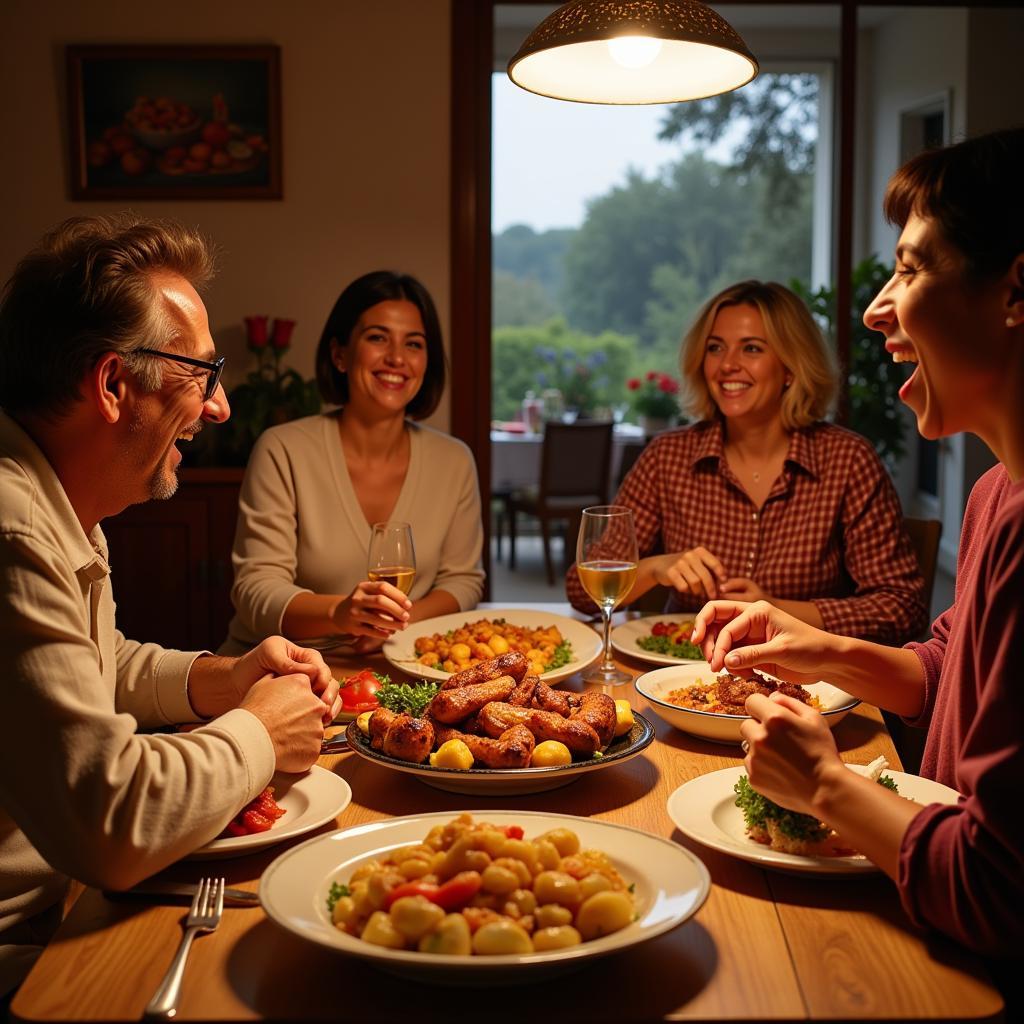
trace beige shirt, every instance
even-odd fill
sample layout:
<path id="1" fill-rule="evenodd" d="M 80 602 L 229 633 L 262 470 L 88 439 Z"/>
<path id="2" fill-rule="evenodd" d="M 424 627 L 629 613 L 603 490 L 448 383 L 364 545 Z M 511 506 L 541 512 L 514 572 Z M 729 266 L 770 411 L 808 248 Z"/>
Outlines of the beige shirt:
<path id="1" fill-rule="evenodd" d="M 252 452 L 242 487 L 233 556 L 235 579 L 232 596 L 236 611 L 222 653 L 238 654 L 270 635 L 280 633 L 284 611 L 296 593 L 348 594 L 368 575 L 366 558 L 371 530 L 352 486 L 338 432 L 336 412 L 299 419 L 263 432 Z M 409 596 L 415 601 L 436 588 L 453 595 L 462 611 L 477 606 L 483 587 L 481 506 L 475 464 L 468 447 L 456 438 L 409 421 L 410 457 L 406 476 L 391 518 L 412 523 L 417 571 Z M 331 638 L 302 641 L 309 646 L 330 647 Z"/>
<path id="2" fill-rule="evenodd" d="M 104 888 L 126 888 L 216 837 L 239 807 L 259 793 L 274 773 L 273 744 L 262 723 L 250 712 L 238 708 L 184 735 L 140 735 L 136 730 L 198 720 L 188 701 L 186 680 L 196 655 L 129 641 L 116 628 L 106 545 L 99 526 L 86 536 L 58 479 L 41 451 L 13 420 L 0 411 L 0 681 L 3 705 L 0 721 L 0 995 L 20 983 L 45 935 L 44 925 L 64 896 L 67 876 Z M 120 572 L 145 571 L 128 564 Z"/>

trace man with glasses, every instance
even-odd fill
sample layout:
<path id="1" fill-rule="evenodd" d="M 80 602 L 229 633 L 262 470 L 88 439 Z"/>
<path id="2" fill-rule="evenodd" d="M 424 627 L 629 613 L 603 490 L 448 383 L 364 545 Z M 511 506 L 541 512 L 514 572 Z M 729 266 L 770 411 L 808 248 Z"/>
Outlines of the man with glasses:
<path id="1" fill-rule="evenodd" d="M 319 654 L 275 636 L 237 660 L 130 641 L 116 630 L 106 545 L 99 523 L 130 504 L 174 494 L 182 446 L 208 424 L 228 419 L 229 405 L 220 381 L 224 358 L 217 356 L 199 291 L 213 274 L 212 256 L 201 236 L 178 225 L 121 218 L 73 218 L 54 231 L 15 268 L 0 300 L 0 673 L 5 707 L 0 719 L 0 1000 L 17 985 L 58 922 L 68 877 L 107 888 L 126 888 L 216 837 L 235 813 L 266 786 L 275 770 L 304 771 L 317 759 L 325 723 L 338 710 L 337 685 Z M 180 723 L 202 723 L 189 733 L 148 734 L 137 732 Z M 113 566 L 115 572 L 146 572 L 140 564 Z"/>

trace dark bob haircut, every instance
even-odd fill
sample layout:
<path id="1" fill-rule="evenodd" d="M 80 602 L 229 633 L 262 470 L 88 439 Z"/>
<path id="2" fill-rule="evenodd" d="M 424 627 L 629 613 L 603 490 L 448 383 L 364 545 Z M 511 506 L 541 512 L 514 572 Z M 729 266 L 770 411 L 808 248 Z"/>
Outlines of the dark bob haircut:
<path id="1" fill-rule="evenodd" d="M 318 387 L 325 402 L 344 406 L 348 399 L 348 376 L 337 369 L 332 359 L 331 344 L 335 339 L 342 348 L 348 345 L 357 322 L 366 310 L 384 301 L 409 301 L 419 309 L 424 326 L 427 348 L 426 370 L 422 386 L 406 407 L 406 415 L 417 420 L 427 418 L 437 408 L 445 387 L 447 371 L 446 360 L 438 315 L 433 301 L 425 287 L 412 276 L 389 271 L 374 271 L 360 277 L 347 286 L 338 298 L 328 317 L 318 345 L 315 364 Z"/>
<path id="2" fill-rule="evenodd" d="M 889 181 L 884 201 L 884 213 L 890 222 L 902 228 L 913 213 L 934 220 L 945 239 L 963 254 L 967 276 L 978 283 L 1000 275 L 1024 249 L 1024 129 L 1020 127 L 981 135 L 945 148 L 922 152 L 897 170 Z"/>

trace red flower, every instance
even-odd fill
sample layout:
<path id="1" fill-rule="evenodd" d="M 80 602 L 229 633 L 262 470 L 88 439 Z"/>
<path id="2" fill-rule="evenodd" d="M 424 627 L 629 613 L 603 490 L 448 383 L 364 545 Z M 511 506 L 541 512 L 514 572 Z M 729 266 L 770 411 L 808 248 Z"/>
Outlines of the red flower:
<path id="1" fill-rule="evenodd" d="M 638 390 L 641 386 L 641 382 L 639 378 L 630 378 L 627 382 L 627 388 L 632 391 Z"/>
<path id="2" fill-rule="evenodd" d="M 271 340 L 273 347 L 278 350 L 286 350 L 290 345 L 290 340 L 296 321 L 291 319 L 275 318 L 273 326 Z"/>
<path id="3" fill-rule="evenodd" d="M 250 349 L 258 351 L 266 346 L 268 342 L 267 324 L 268 316 L 244 316 L 247 334 L 247 342 Z"/>
<path id="4" fill-rule="evenodd" d="M 658 389 L 668 394 L 675 394 L 678 389 L 678 385 L 675 380 L 667 375 L 661 375 L 658 382 Z"/>
<path id="5" fill-rule="evenodd" d="M 651 381 L 656 380 L 658 376 L 657 372 L 652 370 L 646 373 L 646 380 Z"/>

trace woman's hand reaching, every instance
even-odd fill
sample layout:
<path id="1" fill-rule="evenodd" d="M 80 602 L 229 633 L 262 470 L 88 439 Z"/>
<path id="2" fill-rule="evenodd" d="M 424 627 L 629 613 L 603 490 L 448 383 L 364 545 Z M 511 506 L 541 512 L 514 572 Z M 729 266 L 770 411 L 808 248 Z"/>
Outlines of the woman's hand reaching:
<path id="1" fill-rule="evenodd" d="M 750 670 L 757 669 L 779 678 L 798 683 L 816 682 L 823 677 L 823 666 L 839 638 L 815 628 L 763 601 L 750 604 L 721 600 L 707 603 L 697 615 L 691 639 L 702 647 L 705 657 L 716 672 L 724 668 L 738 674 L 749 674 Z"/>
<path id="2" fill-rule="evenodd" d="M 409 622 L 412 601 L 397 588 L 385 582 L 361 581 L 350 595 L 339 602 L 333 611 L 332 619 L 338 632 L 351 635 L 385 639 L 397 631 L 404 629 Z"/>
<path id="3" fill-rule="evenodd" d="M 745 707 L 750 717 L 741 724 L 740 731 L 745 743 L 746 756 L 745 765 L 751 786 L 758 792 L 784 807 L 805 814 L 820 815 L 820 796 L 826 780 L 834 777 L 833 773 L 846 771 L 840 759 L 832 734 L 820 713 L 801 702 L 780 693 L 769 696 L 754 694 L 747 699 Z"/>

